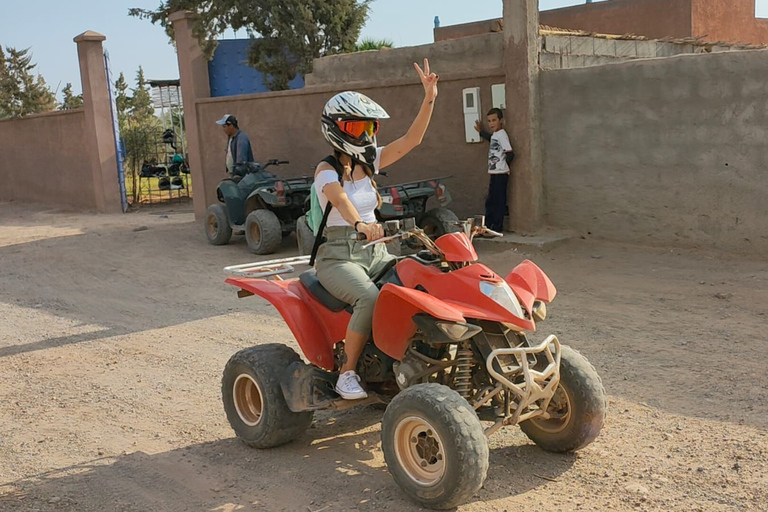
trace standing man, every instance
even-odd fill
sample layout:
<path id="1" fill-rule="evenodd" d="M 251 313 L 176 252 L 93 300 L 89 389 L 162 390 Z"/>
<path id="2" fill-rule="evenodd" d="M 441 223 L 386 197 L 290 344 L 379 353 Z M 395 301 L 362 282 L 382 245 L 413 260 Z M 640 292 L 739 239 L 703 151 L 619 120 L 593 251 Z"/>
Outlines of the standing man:
<path id="1" fill-rule="evenodd" d="M 486 223 L 488 228 L 494 231 L 501 232 L 503 228 L 504 215 L 508 215 L 507 195 L 510 170 L 510 166 L 515 156 L 507 133 L 503 127 L 503 111 L 498 108 L 493 108 L 486 114 L 490 132 L 484 131 L 481 121 L 477 121 L 475 127 L 482 137 L 490 142 L 488 158 L 488 172 L 490 176 L 489 188 L 485 206 Z"/>
<path id="2" fill-rule="evenodd" d="M 233 176 L 235 164 L 253 162 L 254 158 L 249 138 L 245 133 L 239 130 L 237 119 L 232 115 L 226 114 L 216 123 L 222 126 L 223 131 L 228 137 L 226 156 L 226 170 L 229 175 Z"/>

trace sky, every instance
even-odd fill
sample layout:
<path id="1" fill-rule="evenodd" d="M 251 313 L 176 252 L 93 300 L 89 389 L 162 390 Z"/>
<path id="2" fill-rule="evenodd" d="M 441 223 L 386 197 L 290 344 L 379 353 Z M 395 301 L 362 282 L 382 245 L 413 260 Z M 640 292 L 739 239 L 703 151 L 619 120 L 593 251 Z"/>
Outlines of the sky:
<path id="1" fill-rule="evenodd" d="M 162 28 L 147 21 L 129 17 L 127 13 L 130 7 L 153 9 L 160 5 L 160 0 L 18 0 L 0 0 L 0 43 L 3 47 L 30 48 L 38 71 L 61 99 L 61 89 L 68 83 L 72 83 L 74 92 L 79 93 L 81 89 L 76 47 L 73 38 L 88 29 L 106 35 L 105 47 L 109 53 L 114 77 L 123 72 L 132 88 L 135 84 L 135 78 L 139 65 L 143 67 L 146 79 L 168 79 L 179 78 L 175 52 Z M 438 15 L 442 26 L 502 17 L 502 0 L 374 0 L 369 19 L 360 36 L 392 40 L 398 47 L 425 44 L 433 41 L 433 18 Z M 580 4 L 585 0 L 540 0 L 540 10 Z M 756 0 L 757 16 L 768 17 L 768 0 Z M 223 37 L 234 37 L 231 32 Z"/>

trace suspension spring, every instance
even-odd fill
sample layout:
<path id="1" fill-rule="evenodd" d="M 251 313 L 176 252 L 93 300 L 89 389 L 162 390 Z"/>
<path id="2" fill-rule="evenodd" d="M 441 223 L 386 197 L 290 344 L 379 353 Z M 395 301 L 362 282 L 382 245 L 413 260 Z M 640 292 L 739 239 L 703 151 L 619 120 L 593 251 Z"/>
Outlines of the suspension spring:
<path id="1" fill-rule="evenodd" d="M 471 369 L 473 365 L 473 352 L 467 343 L 463 343 L 457 351 L 456 356 L 456 369 L 454 377 L 454 389 L 463 397 L 468 400 L 471 398 L 472 384 L 472 378 Z"/>

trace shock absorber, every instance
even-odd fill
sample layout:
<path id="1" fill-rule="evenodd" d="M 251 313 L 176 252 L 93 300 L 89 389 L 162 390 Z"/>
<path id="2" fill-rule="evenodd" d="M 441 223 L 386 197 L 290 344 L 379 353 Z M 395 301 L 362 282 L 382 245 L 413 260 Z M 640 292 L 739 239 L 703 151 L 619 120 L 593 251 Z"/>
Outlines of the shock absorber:
<path id="1" fill-rule="evenodd" d="M 471 398 L 472 386 L 472 378 L 471 369 L 473 365 L 473 352 L 467 342 L 463 342 L 459 347 L 456 354 L 456 369 L 454 377 L 454 389 L 463 397 L 468 400 Z"/>

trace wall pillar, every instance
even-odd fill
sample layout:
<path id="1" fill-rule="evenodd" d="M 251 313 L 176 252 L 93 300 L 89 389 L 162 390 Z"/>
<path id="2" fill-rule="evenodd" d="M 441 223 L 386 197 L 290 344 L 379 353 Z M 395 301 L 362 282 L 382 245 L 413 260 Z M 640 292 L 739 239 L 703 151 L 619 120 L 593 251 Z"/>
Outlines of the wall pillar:
<path id="1" fill-rule="evenodd" d="M 507 111 L 506 116 L 506 127 L 516 154 L 516 160 L 512 166 L 510 208 L 510 229 L 519 233 L 533 233 L 543 226 L 544 191 L 542 151 L 539 127 L 539 65 L 538 61 L 540 45 L 538 0 L 504 0 L 503 9 L 504 33 L 504 66 L 506 78 L 505 85 Z"/>
<path id="2" fill-rule="evenodd" d="M 169 20 L 173 23 L 179 70 L 185 121 L 188 154 L 191 174 L 195 192 L 193 201 L 196 220 L 203 220 L 208 204 L 215 202 L 215 184 L 206 183 L 202 165 L 200 134 L 196 103 L 198 99 L 210 97 L 210 86 L 208 72 L 208 63 L 202 50 L 192 32 L 192 24 L 195 14 L 188 11 L 178 11 L 170 15 Z"/>
<path id="3" fill-rule="evenodd" d="M 86 31 L 73 39 L 77 46 L 81 77 L 86 121 L 85 125 L 87 146 L 94 186 L 95 202 L 98 211 L 104 213 L 118 213 L 122 210 L 118 177 L 116 147 L 103 48 L 104 35 L 91 31 Z"/>

